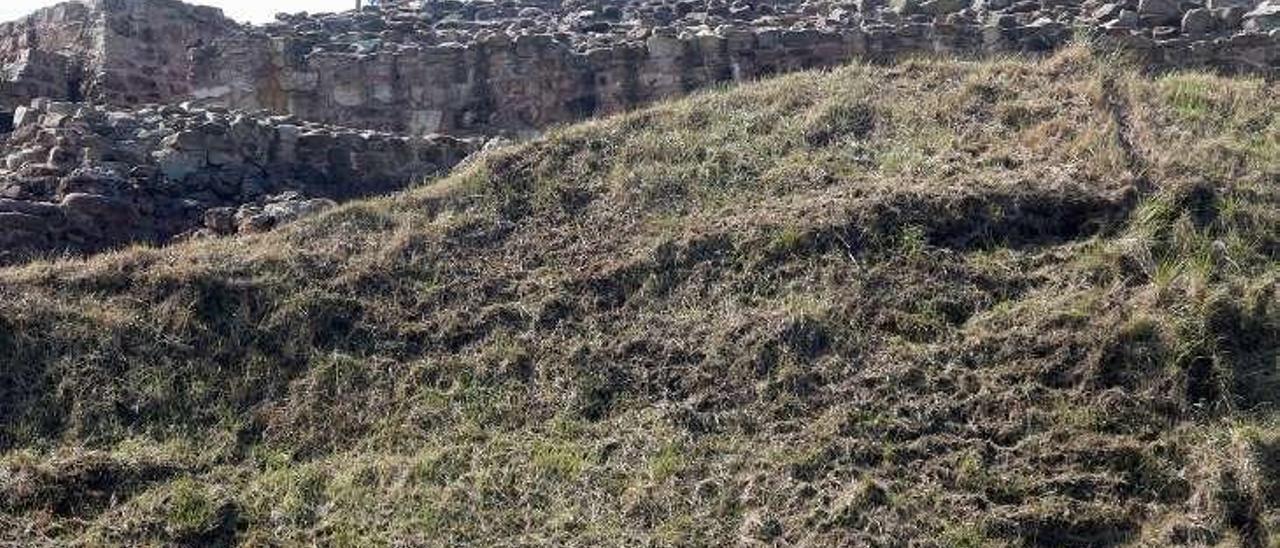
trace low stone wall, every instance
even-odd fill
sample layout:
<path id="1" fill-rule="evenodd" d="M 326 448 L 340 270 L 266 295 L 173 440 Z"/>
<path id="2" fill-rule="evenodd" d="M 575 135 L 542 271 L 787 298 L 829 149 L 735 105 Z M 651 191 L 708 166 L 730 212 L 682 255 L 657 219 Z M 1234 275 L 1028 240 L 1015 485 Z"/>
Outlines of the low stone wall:
<path id="1" fill-rule="evenodd" d="M 416 138 L 302 122 L 286 116 L 273 117 L 178 106 L 149 107 L 130 111 L 107 109 L 86 104 L 42 101 L 17 110 L 0 172 L 0 262 L 9 262 L 40 251 L 98 251 L 131 242 L 162 242 L 205 227 L 211 209 L 277 204 L 268 210 L 277 212 L 315 206 L 309 199 L 344 199 L 391 191 L 454 166 L 476 148 L 476 143 L 446 137 Z M 254 229 L 268 228 L 272 220 L 260 218 L 243 223 Z M 220 220 L 212 229 L 227 232 Z"/>
<path id="2" fill-rule="evenodd" d="M 1174 37 L 1162 40 L 1155 40 L 1143 36 L 1124 33 L 1108 32 L 1104 29 L 1098 42 L 1132 54 L 1142 65 L 1156 69 L 1209 69 L 1230 74 L 1255 74 L 1270 78 L 1280 77 L 1280 33 L 1241 33 L 1200 40 L 1184 37 Z"/>

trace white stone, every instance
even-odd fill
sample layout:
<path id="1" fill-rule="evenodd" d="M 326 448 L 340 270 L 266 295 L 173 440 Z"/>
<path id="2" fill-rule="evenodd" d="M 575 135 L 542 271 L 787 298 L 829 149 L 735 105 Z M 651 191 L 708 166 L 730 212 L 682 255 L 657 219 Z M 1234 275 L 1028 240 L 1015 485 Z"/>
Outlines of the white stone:
<path id="1" fill-rule="evenodd" d="M 35 122 L 36 118 L 35 111 L 25 106 L 18 106 L 15 110 L 13 116 L 12 124 L 15 129 Z"/>

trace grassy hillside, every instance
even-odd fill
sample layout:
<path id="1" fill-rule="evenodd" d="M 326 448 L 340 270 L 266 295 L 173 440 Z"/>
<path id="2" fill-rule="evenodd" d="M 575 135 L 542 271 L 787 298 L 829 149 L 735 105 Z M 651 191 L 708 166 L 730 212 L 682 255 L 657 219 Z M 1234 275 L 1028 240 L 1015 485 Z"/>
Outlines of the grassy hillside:
<path id="1" fill-rule="evenodd" d="M 795 75 L 554 131 L 544 139 L 492 152 L 449 177 L 400 195 L 348 205 L 270 234 L 0 269 L 0 544 L 644 545 L 919 544 L 928 546 L 1138 544 L 1275 546 L 1280 535 L 1280 100 L 1274 83 L 1194 74 L 1147 76 L 1073 49 L 1045 61 L 917 62 Z"/>

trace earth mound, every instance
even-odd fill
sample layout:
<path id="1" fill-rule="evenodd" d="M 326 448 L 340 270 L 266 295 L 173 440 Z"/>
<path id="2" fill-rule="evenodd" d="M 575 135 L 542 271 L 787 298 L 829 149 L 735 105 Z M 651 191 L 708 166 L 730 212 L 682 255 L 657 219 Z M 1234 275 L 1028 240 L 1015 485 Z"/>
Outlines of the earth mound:
<path id="1" fill-rule="evenodd" d="M 0 542 L 21 544 L 626 545 L 1272 545 L 1280 530 L 1280 114 L 1274 83 L 1191 73 L 1151 76 L 1074 48 L 1041 61 L 919 61 L 801 73 L 559 129 L 528 143 L 485 151 L 442 180 L 401 194 L 344 204 L 269 232 L 1 269 L 0 287 Z"/>

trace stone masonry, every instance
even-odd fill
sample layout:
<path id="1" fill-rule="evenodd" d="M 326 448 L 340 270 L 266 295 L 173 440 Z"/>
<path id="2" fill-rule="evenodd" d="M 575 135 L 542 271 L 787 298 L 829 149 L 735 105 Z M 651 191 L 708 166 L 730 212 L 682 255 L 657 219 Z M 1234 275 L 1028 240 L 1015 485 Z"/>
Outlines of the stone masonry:
<path id="1" fill-rule="evenodd" d="M 264 108 L 326 122 L 417 134 L 440 132 L 460 134 L 529 133 L 550 125 L 629 108 L 713 84 L 749 80 L 777 73 L 842 64 L 853 59 L 885 60 L 902 55 L 943 53 L 974 56 L 1005 52 L 1051 51 L 1078 35 L 1094 36 L 1133 53 L 1152 66 L 1209 68 L 1270 73 L 1280 70 L 1280 50 L 1272 23 L 1258 24 L 1250 0 L 1208 6 L 1182 0 L 1118 0 L 1114 2 L 1059 0 L 870 0 L 787 2 L 695 0 L 572 1 L 557 5 L 540 0 L 470 1 L 439 0 L 393 4 L 356 13 L 281 16 L 275 24 L 243 29 L 194 51 L 192 92 L 202 101 L 237 108 Z"/>
<path id="2" fill-rule="evenodd" d="M 280 15 L 275 23 L 258 26 L 237 25 L 212 8 L 190 6 L 176 0 L 90 0 L 47 8 L 19 21 L 0 25 L 0 109 L 10 110 L 36 97 L 130 105 L 191 99 L 235 109 L 264 109 L 333 124 L 422 135 L 436 132 L 463 134 L 531 133 L 547 126 L 633 107 L 712 84 L 746 80 L 802 69 L 837 65 L 853 59 L 884 60 L 901 55 L 939 53 L 971 55 L 1052 50 L 1076 36 L 1090 36 L 1132 53 L 1153 67 L 1204 67 L 1275 75 L 1280 69 L 1280 0 L 708 0 L 390 0 L 356 13 Z"/>
<path id="3" fill-rule="evenodd" d="M 335 127 L 297 120 L 289 116 L 267 116 L 185 106 L 158 106 L 122 111 L 80 103 L 56 102 L 41 99 L 17 110 L 0 171 L 0 263 L 14 261 L 34 253 L 67 251 L 92 252 L 131 242 L 162 242 L 199 231 L 219 233 L 262 230 L 329 201 L 399 190 L 408 182 L 451 168 L 473 151 L 475 143 L 442 136 L 412 137 Z"/>
<path id="4" fill-rule="evenodd" d="M 41 96 L 59 100 L 90 100 L 131 105 L 180 99 L 189 95 L 190 49 L 237 31 L 239 26 L 213 8 L 187 5 L 176 0 L 89 0 L 85 2 L 69 2 L 40 10 L 21 20 L 0 24 L 0 61 L 5 69 L 0 80 L 0 105 L 9 109 Z"/>

